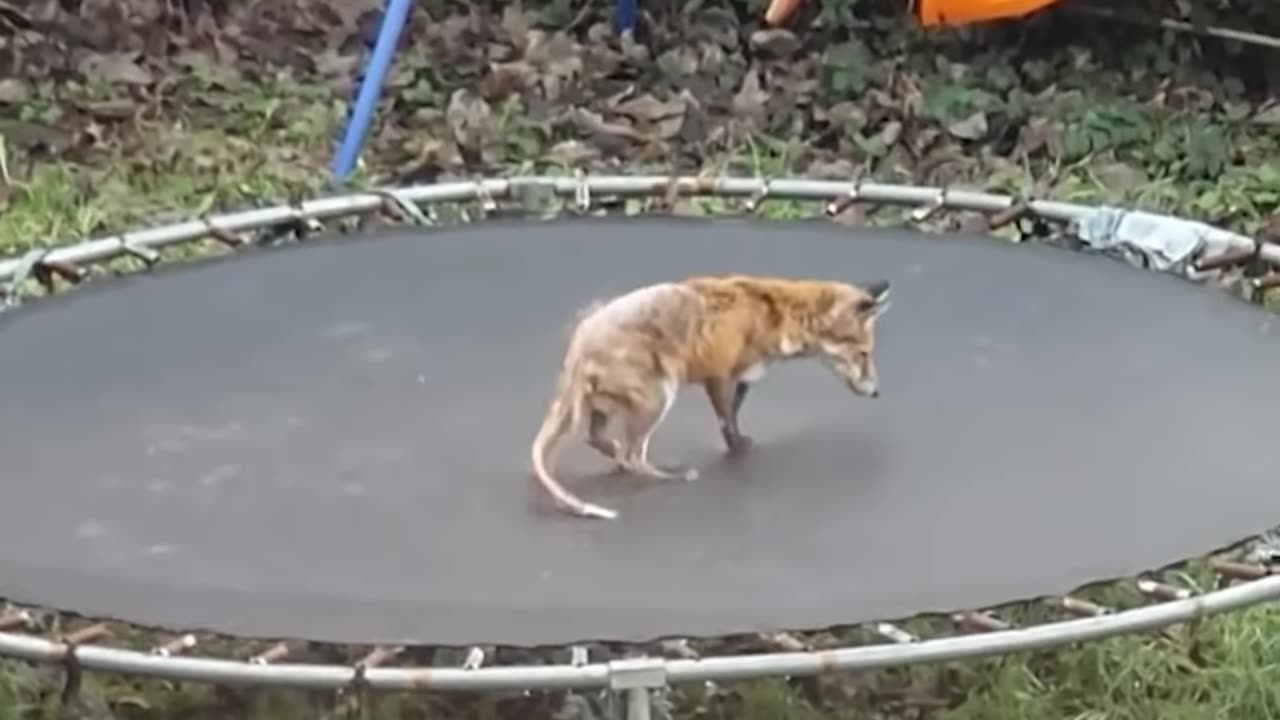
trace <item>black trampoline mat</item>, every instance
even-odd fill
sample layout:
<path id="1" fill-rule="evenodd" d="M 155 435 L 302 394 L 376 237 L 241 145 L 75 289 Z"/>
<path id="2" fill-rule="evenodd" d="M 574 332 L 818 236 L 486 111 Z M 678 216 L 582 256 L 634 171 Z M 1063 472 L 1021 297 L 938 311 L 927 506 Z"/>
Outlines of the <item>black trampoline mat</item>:
<path id="1" fill-rule="evenodd" d="M 811 628 L 975 607 L 1069 591 L 1087 582 L 1124 576 L 1225 546 L 1274 524 L 1279 490 L 1272 469 L 1251 454 L 1274 436 L 1269 410 L 1280 404 L 1280 342 L 1272 315 L 1216 291 L 1107 259 L 978 237 L 851 229 L 822 222 L 779 224 L 733 219 L 622 218 L 490 223 L 319 240 L 110 281 L 28 305 L 0 318 L 0 375 L 7 385 L 0 413 L 0 597 L 168 628 L 341 642 L 532 645 Z M 528 472 L 528 448 L 548 399 L 570 316 L 591 298 L 705 271 L 892 281 L 893 306 L 880 323 L 878 361 L 883 395 L 876 401 L 853 396 L 816 363 L 777 367 L 745 403 L 742 426 L 759 444 L 747 459 L 725 461 L 715 421 L 700 388 L 686 388 L 653 445 L 655 460 L 696 462 L 703 476 L 689 485 L 607 475 L 602 461 L 576 444 L 561 454 L 560 477 L 582 497 L 618 509 L 618 521 L 585 520 L 556 513 Z"/>

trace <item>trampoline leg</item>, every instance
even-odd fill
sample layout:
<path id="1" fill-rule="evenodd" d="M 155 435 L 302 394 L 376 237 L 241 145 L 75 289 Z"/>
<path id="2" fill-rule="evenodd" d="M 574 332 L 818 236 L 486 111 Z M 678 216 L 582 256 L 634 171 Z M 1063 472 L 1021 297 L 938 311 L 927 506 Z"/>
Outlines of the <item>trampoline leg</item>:
<path id="1" fill-rule="evenodd" d="M 338 148 L 332 160 L 331 173 L 336 179 L 343 180 L 353 171 L 378 101 L 386 73 L 393 59 L 397 43 L 411 6 L 411 0 L 386 0 L 378 36 L 358 83 L 357 95 L 349 111 L 347 122 Z"/>
<path id="2" fill-rule="evenodd" d="M 615 32 L 622 36 L 627 37 L 633 36 L 635 27 L 637 9 L 637 0 L 615 0 L 614 6 L 613 23 Z"/>
<path id="3" fill-rule="evenodd" d="M 627 707 L 626 716 L 627 720 L 650 720 L 651 716 L 651 711 L 650 696 L 648 688 L 640 687 L 631 688 L 626 691 Z"/>

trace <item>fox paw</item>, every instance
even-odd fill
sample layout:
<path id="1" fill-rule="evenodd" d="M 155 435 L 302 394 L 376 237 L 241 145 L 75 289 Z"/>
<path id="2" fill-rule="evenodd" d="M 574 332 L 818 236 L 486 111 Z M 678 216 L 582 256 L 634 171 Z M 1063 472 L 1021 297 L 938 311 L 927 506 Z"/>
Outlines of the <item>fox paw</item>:
<path id="1" fill-rule="evenodd" d="M 741 435 L 732 436 L 728 441 L 728 449 L 730 454 L 735 455 L 739 455 L 745 453 L 755 446 L 755 441 L 751 436 Z"/>

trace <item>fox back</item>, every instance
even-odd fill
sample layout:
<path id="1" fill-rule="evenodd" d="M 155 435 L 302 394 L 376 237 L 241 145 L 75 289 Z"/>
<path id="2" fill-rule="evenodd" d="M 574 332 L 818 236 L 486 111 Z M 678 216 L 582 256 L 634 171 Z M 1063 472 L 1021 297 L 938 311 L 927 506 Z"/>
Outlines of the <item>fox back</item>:
<path id="1" fill-rule="evenodd" d="M 749 381 L 763 372 L 767 365 L 778 360 L 807 357 L 818 357 L 857 394 L 872 396 L 878 395 L 878 375 L 874 361 L 876 320 L 888 307 L 889 284 L 882 280 L 863 287 L 841 282 L 733 275 L 720 277 L 699 276 L 686 279 L 683 284 L 702 297 L 702 312 L 694 342 L 688 351 L 686 381 L 698 381 L 716 377 L 743 377 Z"/>

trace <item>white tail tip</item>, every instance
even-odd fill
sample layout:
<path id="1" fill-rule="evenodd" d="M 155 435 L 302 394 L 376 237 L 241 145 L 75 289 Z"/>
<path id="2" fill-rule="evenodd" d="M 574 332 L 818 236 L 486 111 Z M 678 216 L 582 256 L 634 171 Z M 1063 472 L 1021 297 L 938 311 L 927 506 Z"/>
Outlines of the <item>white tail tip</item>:
<path id="1" fill-rule="evenodd" d="M 584 503 L 579 510 L 579 514 L 585 517 L 591 517 L 607 519 L 617 519 L 617 513 L 610 509 L 590 503 Z"/>

